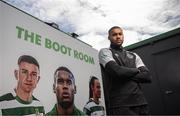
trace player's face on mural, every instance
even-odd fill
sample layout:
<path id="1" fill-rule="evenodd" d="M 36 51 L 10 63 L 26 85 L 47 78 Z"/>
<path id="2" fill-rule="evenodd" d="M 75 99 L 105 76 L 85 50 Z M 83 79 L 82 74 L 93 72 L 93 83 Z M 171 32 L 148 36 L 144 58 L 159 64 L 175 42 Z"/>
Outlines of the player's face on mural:
<path id="1" fill-rule="evenodd" d="M 33 92 L 34 88 L 35 89 L 40 77 L 39 74 L 39 70 L 37 66 L 33 64 L 25 62 L 21 62 L 19 66 L 19 70 L 15 70 L 15 76 L 18 81 L 17 90 L 18 90 L 22 91 L 26 93 L 30 93 Z"/>
<path id="2" fill-rule="evenodd" d="M 93 91 L 95 97 L 97 98 L 101 98 L 101 86 L 99 80 L 96 79 L 94 82 Z"/>
<path id="3" fill-rule="evenodd" d="M 76 92 L 76 90 L 72 75 L 68 72 L 63 70 L 61 70 L 57 72 L 56 81 L 56 83 L 54 89 L 55 91 L 54 92 L 56 93 L 57 99 L 58 104 L 64 108 L 67 108 L 71 106 L 74 102 L 74 95 Z"/>

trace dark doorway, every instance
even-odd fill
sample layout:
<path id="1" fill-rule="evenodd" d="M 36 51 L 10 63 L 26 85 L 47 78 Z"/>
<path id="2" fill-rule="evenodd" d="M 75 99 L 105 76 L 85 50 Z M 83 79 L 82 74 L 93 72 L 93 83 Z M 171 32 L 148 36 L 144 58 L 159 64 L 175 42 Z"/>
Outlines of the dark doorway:
<path id="1" fill-rule="evenodd" d="M 161 89 L 161 93 L 163 101 L 166 114 L 180 114 L 180 77 L 180 47 L 176 47 L 176 48 L 165 50 L 162 51 L 154 54 L 154 58 L 155 68 L 156 74 L 159 80 Z"/>

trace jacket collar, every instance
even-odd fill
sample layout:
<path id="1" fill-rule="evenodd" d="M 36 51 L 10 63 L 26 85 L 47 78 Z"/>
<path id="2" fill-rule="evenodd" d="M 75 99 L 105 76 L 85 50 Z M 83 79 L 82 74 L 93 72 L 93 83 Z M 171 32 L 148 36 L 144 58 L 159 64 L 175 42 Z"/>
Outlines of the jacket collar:
<path id="1" fill-rule="evenodd" d="M 120 45 L 115 45 L 111 43 L 110 46 L 110 48 L 117 50 L 123 50 L 123 49 L 122 45 L 118 46 Z"/>

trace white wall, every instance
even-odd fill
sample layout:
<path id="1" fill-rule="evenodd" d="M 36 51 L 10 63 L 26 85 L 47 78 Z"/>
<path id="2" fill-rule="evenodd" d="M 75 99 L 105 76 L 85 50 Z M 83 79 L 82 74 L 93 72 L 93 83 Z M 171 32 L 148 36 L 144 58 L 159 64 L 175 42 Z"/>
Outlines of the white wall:
<path id="1" fill-rule="evenodd" d="M 0 26 L 1 26 L 0 30 L 1 34 L 0 39 L 0 54 L 1 52 L 0 61 L 0 81 L 0 88 L 0 95 L 8 92 L 6 91 L 11 91 L 16 85 L 16 81 L 13 74 L 14 69 L 17 68 L 17 61 L 18 57 L 24 54 L 32 55 L 34 57 L 39 61 L 40 65 L 40 70 L 41 78 L 35 91 L 34 90 L 34 95 L 42 101 L 45 106 L 46 112 L 50 111 L 53 106 L 55 102 L 55 96 L 52 90 L 53 78 L 53 74 L 57 67 L 61 66 L 65 66 L 69 68 L 73 73 L 75 77 L 77 88 L 77 93 L 75 96 L 75 104 L 82 110 L 83 106 L 84 106 L 88 99 L 89 93 L 88 87 L 89 81 L 89 77 L 92 75 L 99 77 L 101 81 L 100 69 L 98 61 L 98 51 L 79 41 L 73 38 L 68 35 L 53 28 L 36 19 L 31 16 L 24 13 L 4 3 L 1 3 L 0 15 L 1 13 L 0 20 Z M 28 30 L 28 32 L 32 32 L 41 35 L 41 45 L 37 45 L 23 39 L 19 39 L 17 36 L 17 31 L 16 26 L 19 26 L 23 28 Z M 59 43 L 60 45 L 64 45 L 72 49 L 70 56 L 66 54 L 62 54 L 61 52 L 57 52 L 52 49 L 47 49 L 44 44 L 46 36 L 50 40 Z M 94 58 L 95 64 L 91 64 L 74 58 L 74 54 L 73 50 L 84 53 Z M 102 101 L 104 100 L 103 93 L 102 94 Z M 3 32 L 3 37 L 2 35 Z"/>

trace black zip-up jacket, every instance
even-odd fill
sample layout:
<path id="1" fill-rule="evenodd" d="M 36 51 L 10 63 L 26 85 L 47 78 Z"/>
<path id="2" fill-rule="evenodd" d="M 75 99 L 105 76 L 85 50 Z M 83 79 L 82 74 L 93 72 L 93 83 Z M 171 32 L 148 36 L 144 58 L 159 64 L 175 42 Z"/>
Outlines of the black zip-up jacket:
<path id="1" fill-rule="evenodd" d="M 147 104 L 147 102 L 141 90 L 140 83 L 150 83 L 151 81 L 151 77 L 149 73 L 149 71 L 144 64 L 139 56 L 135 53 L 127 51 L 121 47 L 113 45 L 111 45 L 110 48 L 105 48 L 100 50 L 99 55 L 99 61 L 101 66 L 102 72 L 104 90 L 106 106 L 108 108 L 120 107 L 125 106 L 135 106 Z"/>

